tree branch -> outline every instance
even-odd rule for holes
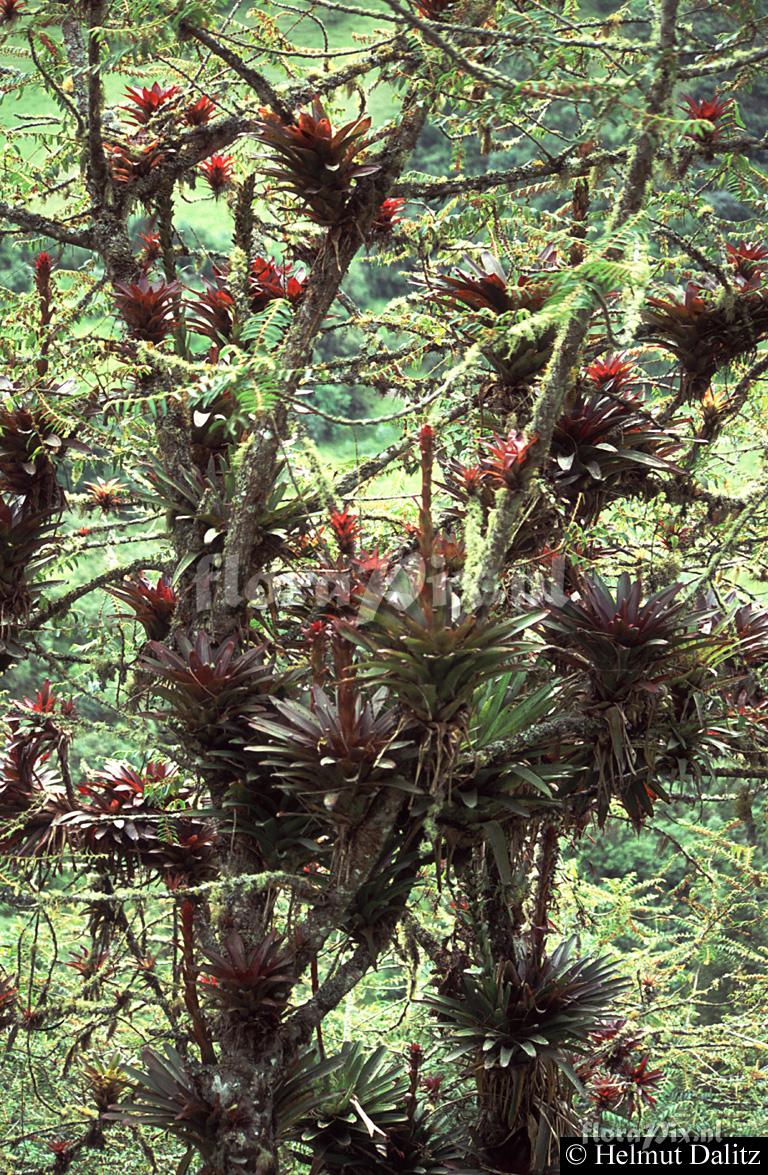
[[[48,237],[63,244],[89,249],[95,248],[92,229],[70,229],[63,224],[37,213],[31,212],[26,209],[17,208],[0,200],[0,218],[34,234]],[[7,235],[8,229],[0,231],[0,236]]]
[[[180,27],[181,33],[195,39],[231,67],[254,91],[261,102],[267,105],[285,121],[289,123],[293,121],[293,113],[291,107],[284,102],[263,74],[251,67],[229,48],[223,45],[208,31],[183,21]]]
[[[498,579],[517,521],[535,476],[549,453],[554,428],[573,380],[590,323],[592,304],[581,302],[565,321],[558,334],[533,415],[531,433],[534,443],[520,477],[518,486],[507,489],[489,527],[483,562],[473,581],[465,585],[467,610],[477,611],[495,592]],[[646,107],[644,125],[632,152],[628,173],[611,215],[609,225],[615,227],[624,223],[639,211],[643,204],[657,154],[659,135],[659,119],[669,104],[676,79],[676,25],[679,0],[660,0],[657,42],[657,65]]]
[[[55,600],[46,608],[34,615],[24,627],[24,631],[36,631],[42,628],[54,618],[65,613],[80,599],[91,592],[139,571],[149,569],[164,570],[166,564],[150,558],[136,559],[126,566],[109,570]]]
[[[322,322],[335,298],[341,282],[379,208],[416,145],[426,117],[426,106],[420,101],[406,99],[404,113],[379,161],[379,170],[361,182],[355,193],[344,225],[330,231],[311,272],[306,292],[289,333],[281,360],[284,369],[289,373],[285,390],[290,395],[295,393]],[[275,463],[288,418],[287,404],[280,403],[269,426],[254,436],[240,466],[224,548],[223,565],[236,575],[237,583],[235,598],[230,597],[231,585],[221,581],[217,586],[212,612],[213,630],[223,634],[232,630],[243,606],[239,588],[251,573],[251,558],[258,532],[260,509],[273,483]]]

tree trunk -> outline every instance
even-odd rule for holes
[[[225,1045],[221,1052],[228,1060],[213,1077],[212,1094],[218,1094],[229,1112],[223,1116],[216,1145],[209,1164],[211,1175],[279,1175],[279,1164],[274,1107],[275,1059],[267,1057],[254,1061],[248,1050],[241,1048],[235,1057]]]

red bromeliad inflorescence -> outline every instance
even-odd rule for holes
[[[586,379],[597,387],[601,392],[617,395],[625,394],[631,390],[637,378],[634,366],[623,353],[615,353],[599,359],[595,360],[586,367],[584,374]]]
[[[143,270],[149,269],[155,261],[159,259],[161,255],[161,241],[159,233],[150,229],[145,232],[139,232],[139,240],[143,242],[143,248],[140,255],[140,259]]]
[[[404,198],[393,197],[384,200],[379,207],[370,230],[371,239],[382,241],[391,236],[395,226],[401,222],[402,218],[400,214],[406,203]]]
[[[173,85],[165,88],[156,81],[151,88],[142,87],[141,89],[130,87],[126,88],[125,95],[130,101],[124,105],[120,108],[128,112],[128,120],[136,125],[146,125],[155,114],[174,100],[179,92],[179,85]]]
[[[177,327],[175,315],[175,303],[182,289],[178,282],[166,282],[162,280],[152,283],[143,275],[134,282],[116,284],[114,296],[119,311],[133,338],[148,342],[159,343]]]
[[[41,298],[50,297],[51,288],[50,284],[53,265],[53,260],[51,256],[48,252],[43,251],[37,255],[34,268],[35,274],[35,286]]]
[[[486,453],[480,464],[484,479],[496,486],[512,487],[517,484],[522,470],[528,459],[530,451],[537,439],[511,429],[506,438],[496,433],[491,440],[484,442]]]
[[[116,479],[106,479],[98,478],[94,481],[84,483],[89,493],[90,500],[89,505],[100,510],[105,514],[122,508],[124,504],[124,494],[127,488],[126,484]]]
[[[217,199],[232,182],[233,177],[234,159],[229,155],[214,154],[200,164],[199,169]]]
[[[733,266],[736,283],[743,289],[749,288],[754,289],[762,284],[768,264],[768,247],[761,243],[742,240],[734,245],[726,244],[726,252],[729,263]]]
[[[257,256],[250,264],[249,288],[251,296],[251,308],[255,314],[260,312],[273,300],[284,299],[296,306],[304,296],[307,280],[307,276],[304,270],[300,269],[293,272],[287,263],[279,264],[270,259]]]
[[[0,24],[10,23],[15,19],[22,14],[25,4],[24,0],[0,0]]]
[[[186,124],[193,127],[206,125],[214,116],[216,111],[216,106],[207,95],[203,95],[196,101],[187,106],[184,111],[184,120]]]
[[[725,131],[732,129],[734,100],[730,98],[723,99],[716,95],[712,97],[703,97],[684,95],[680,108],[689,120],[703,121],[712,124],[712,129],[703,129],[697,132],[688,132],[686,137],[700,143],[713,144],[719,142]]]
[[[107,590],[115,598],[128,605],[137,620],[144,627],[148,640],[164,640],[170,631],[171,621],[177,602],[177,595],[169,576],[161,574],[154,586],[143,574],[135,580],[126,580],[120,585]]]
[[[333,510],[330,516],[330,523],[341,554],[349,556],[354,554],[360,530],[358,517],[345,509],[344,511]]]

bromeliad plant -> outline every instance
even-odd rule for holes
[[[460,334],[467,339],[480,341],[484,353],[506,386],[527,386],[543,369],[551,355],[555,329],[549,325],[539,327],[535,317],[553,293],[551,273],[552,253],[548,250],[539,258],[540,270],[529,275],[521,273],[515,282],[507,275],[496,255],[483,252],[478,264],[467,257],[465,269],[459,269],[453,274],[430,277],[418,282],[425,290],[425,297],[452,311],[452,322]],[[512,330],[507,338],[505,328],[525,324],[524,329]]]
[[[466,1057],[473,1072],[495,1069],[527,1069],[531,1061],[560,1061],[565,1050],[585,1051],[591,1035],[626,983],[618,974],[614,963],[605,958],[583,959],[576,955],[576,939],[567,939],[540,963],[525,954],[519,962],[509,961],[499,964],[495,970],[468,970],[462,976],[460,994],[456,997],[435,993],[424,1000],[446,1030],[447,1060]]]
[[[255,135],[270,151],[272,166],[263,169],[265,174],[277,180],[281,190],[293,193],[304,207],[309,218],[318,225],[334,228],[344,221],[356,181],[379,170],[379,164],[364,163],[361,158],[370,142],[366,137],[371,126],[371,118],[359,117],[338,128],[333,126],[319,99],[315,99],[311,112],[303,112],[290,124],[272,111],[263,110]]]
[[[218,199],[221,194],[232,185],[234,174],[234,158],[229,155],[214,154],[200,165],[200,173],[208,184],[215,198]]]
[[[214,283],[207,284],[203,292],[187,301],[188,312],[186,320],[187,327],[194,332],[208,337],[216,349],[233,340],[235,334],[237,314],[234,298],[227,287],[225,273],[217,271]],[[270,259],[256,256],[249,265],[248,286],[250,310],[255,314],[260,314],[269,304],[278,300],[288,301],[293,307],[298,306],[304,296],[307,278],[304,269],[293,270],[289,263],[279,264]]]
[[[669,459],[679,445],[674,436],[658,424],[639,398],[628,390],[631,367],[618,360],[599,367],[595,363],[587,371],[585,380],[568,402],[554,429],[550,451],[549,472],[557,492],[570,502],[578,502],[585,518],[594,518],[613,496],[627,496],[633,486],[642,487],[649,473],[675,473],[678,469]]]
[[[64,443],[43,410],[27,407],[20,403],[10,402],[0,408],[0,490],[23,499],[27,511],[54,511],[62,506],[64,499],[63,491],[57,482],[55,458],[64,447]]]
[[[154,587],[146,577],[140,576],[135,580],[128,580],[118,587],[108,589],[110,595],[131,607],[137,621],[143,626],[148,640],[161,641],[168,636],[174,611],[177,603],[177,597],[169,576],[161,574]]]
[[[171,1134],[187,1147],[187,1167],[196,1151],[205,1158],[213,1154],[217,1129],[223,1119],[237,1125],[238,1111],[236,1102],[219,1094],[211,1095],[201,1089],[201,1081],[193,1075],[178,1052],[167,1044],[163,1054],[148,1048],[142,1052],[143,1069],[125,1065],[125,1074],[135,1084],[131,1096],[109,1112],[109,1117],[134,1126],[152,1126]]]
[[[760,284],[740,283],[734,291],[718,290],[711,280],[704,278],[687,283],[681,297],[651,297],[643,314],[646,337],[674,355],[680,366],[680,400],[700,400],[707,391],[716,373],[749,354],[768,337],[768,291]]]
[[[166,880],[183,881],[188,885],[209,876],[215,833],[202,821],[189,815],[174,819],[174,812],[189,799],[189,790],[178,785],[176,766],[161,760],[149,760],[140,770],[123,761],[106,762],[99,774],[81,783],[78,788],[79,800],[55,821],[54,827],[71,845],[110,862],[115,873],[132,876],[137,868],[159,872]]]
[[[413,1083],[404,1064],[392,1059],[382,1047],[367,1054],[359,1044],[346,1044],[340,1053],[308,1070],[313,1103],[296,1122],[291,1132],[299,1146],[299,1154],[308,1149],[313,1159],[312,1169],[327,1175],[352,1175],[364,1171],[372,1175],[480,1175],[463,1163],[460,1142],[442,1115],[430,1110],[414,1096]],[[287,1088],[283,1095],[286,1108],[292,1105],[291,1091]]]
[[[0,4],[0,24],[11,24],[17,17],[21,15],[25,7],[25,0],[2,0],[2,4]]]
[[[131,336],[136,339],[157,344],[163,341],[176,327],[175,307],[182,290],[179,282],[167,282],[160,280],[153,283],[143,276],[134,282],[117,284],[115,288],[115,302]]]
[[[559,805],[555,797],[557,783],[568,769],[553,749],[568,739],[557,723],[558,712],[565,704],[566,694],[548,682],[532,689],[526,673],[521,670],[493,678],[478,689],[474,699],[466,746],[456,765],[449,802],[444,803],[439,820],[452,851],[481,842],[487,825],[514,825],[518,817],[529,819],[543,812],[556,813]]]
[[[176,638],[177,652],[158,641],[150,641],[145,648],[141,662],[142,667],[154,676],[153,692],[170,704],[176,720],[183,724],[185,731],[196,738],[203,745],[210,745],[220,733],[219,726],[226,718],[244,712],[255,697],[263,697],[274,684],[272,670],[265,658],[265,646],[258,646],[241,653],[237,651],[237,639],[231,637],[217,645],[213,644],[207,634],[201,631],[192,639],[180,632]]]
[[[201,970],[216,982],[210,989],[215,999],[252,1022],[255,1018],[264,1023],[277,1022],[287,1006],[289,995],[295,981],[292,957],[282,949],[283,945],[274,933],[270,933],[254,946],[246,947],[241,934],[233,930],[228,933],[220,951],[208,950],[205,954]]]
[[[235,304],[232,296],[223,286],[207,285],[203,291],[187,301],[186,325],[188,329],[209,339],[215,349],[230,341],[233,332]]]
[[[763,283],[766,270],[768,266],[768,247],[761,243],[742,240],[734,245],[726,244],[726,254],[728,262],[733,268],[735,281],[741,289],[756,288]]]
[[[382,787],[408,787],[397,765],[408,742],[400,736],[398,715],[378,699],[367,700],[347,684],[340,684],[334,699],[318,687],[312,688],[309,707],[295,701],[274,701],[274,713],[255,717],[250,724],[265,742],[245,748],[258,754],[262,765],[273,770],[283,787],[294,791],[310,809],[318,808],[351,818],[354,809]]]
[[[703,142],[708,146],[716,146],[725,134],[735,126],[734,113],[734,99],[716,96],[708,97],[684,95],[680,108],[689,120],[703,124],[688,133],[688,137],[696,141]]]
[[[648,598],[644,596],[641,582],[624,573],[619,579],[615,596],[597,576],[584,577],[580,582],[578,597],[568,597],[558,591],[552,592],[541,628],[556,655],[562,656],[568,665],[588,671],[596,697],[610,703],[623,701],[636,689],[650,694],[661,688],[709,637],[702,633],[702,623],[707,617],[706,612],[694,609],[682,598],[682,585],[673,585]]]
[[[440,1026],[447,1062],[462,1060],[478,1091],[481,1110],[477,1130],[484,1141],[483,1156],[492,1168],[507,1171],[527,1170],[540,1147],[547,1148],[546,1135],[553,1130],[560,1109],[550,1102],[548,1118],[542,1119],[536,1105],[557,1072],[569,1084],[580,1085],[568,1058],[587,1052],[592,1034],[626,985],[608,958],[579,958],[574,938],[562,941],[549,955],[540,955],[520,941],[513,957],[491,964],[487,956],[477,968],[466,965],[438,980],[438,990],[424,999]]]
[[[424,724],[450,724],[468,709],[475,690],[480,684],[512,667],[529,648],[521,636],[535,621],[538,614],[534,612],[509,620],[480,620],[473,615],[461,615],[456,597],[452,595],[443,603],[425,608],[423,600],[402,609],[391,603],[382,604],[371,619],[358,626],[345,629],[349,639],[370,653],[357,668],[358,679],[372,687],[389,689],[409,716]]]
[[[27,509],[26,500],[9,496],[0,496],[0,666],[7,667],[11,659],[22,652],[16,641],[16,633],[28,618],[32,605],[39,595],[43,586],[37,579],[37,574],[53,555],[47,543],[53,538],[54,522],[49,511],[43,512]]]
[[[587,1098],[600,1110],[608,1110],[626,1117],[641,1113],[644,1106],[653,1107],[656,1103],[655,1093],[665,1077],[661,1070],[650,1068],[650,1056],[642,1047],[642,1035],[623,1018],[609,1018],[591,1034],[588,1055],[579,1059],[575,1069],[579,1078],[586,1087]]]
[[[121,187],[131,185],[136,181],[148,176],[166,160],[166,154],[162,141],[148,134],[133,137],[130,142],[109,142],[104,145],[110,175],[113,183]]]
[[[687,773],[698,775],[697,753],[715,733],[713,712],[720,705],[707,693],[713,667],[727,655],[727,644],[715,632],[711,610],[693,606],[682,596],[682,586],[674,585],[644,599],[642,584],[623,574],[619,579],[615,596],[596,575],[578,580],[578,594],[570,598],[556,590],[549,595],[547,614],[540,626],[554,663],[586,675],[585,708],[596,721],[595,737],[582,773],[576,771],[561,790],[570,797],[577,822],[588,809],[592,797],[596,797],[598,820],[605,821],[612,794],[618,798],[637,827],[652,813],[655,799],[668,797],[662,781]]]

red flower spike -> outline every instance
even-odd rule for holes
[[[164,88],[157,82],[150,88],[143,87],[139,89],[128,87],[125,92],[125,96],[129,99],[129,103],[119,108],[128,111],[130,121],[136,125],[146,125],[159,110],[173,100],[179,92],[179,85],[174,85]]]
[[[320,619],[313,621],[302,629],[302,637],[310,647],[318,641],[324,641],[327,636],[327,621]]]
[[[602,392],[611,393],[615,395],[622,395],[630,390],[635,381],[635,369],[632,363],[626,360],[624,354],[616,353],[594,361],[585,369],[585,377]]]
[[[10,23],[20,15],[24,7],[24,0],[0,0],[0,24]]]
[[[146,277],[141,277],[136,282],[116,284],[115,289],[115,301],[132,337],[143,341],[159,343],[177,327],[174,304],[181,290],[178,282],[167,283],[161,280],[151,284]]]
[[[333,531],[341,554],[349,556],[354,554],[356,543],[359,536],[359,519],[345,509],[343,512],[333,511],[330,517],[330,524]]]
[[[216,111],[216,107],[209,97],[203,95],[195,102],[186,107],[184,114],[184,120],[187,125],[195,127],[206,125],[214,116]]]
[[[117,143],[105,143],[110,175],[114,183],[127,184],[148,175],[163,162],[165,156],[160,139],[155,139],[147,142],[127,144]]]
[[[269,302],[278,299],[285,299],[296,306],[304,296],[307,279],[304,269],[292,274],[287,264],[277,265],[270,259],[257,257],[251,262],[249,284],[251,296],[251,308],[254,313],[258,313],[265,309]]]
[[[217,199],[232,182],[234,161],[233,157],[215,154],[211,156],[200,165],[199,169]]]
[[[228,341],[232,336],[234,300],[231,294],[222,287],[209,286],[205,291],[189,302],[186,323],[189,330],[209,338],[216,346]]]
[[[123,493],[127,486],[117,479],[103,479],[99,478],[94,482],[84,482],[86,488],[89,492],[92,506],[98,508],[105,514],[113,510],[119,510],[123,504]]]
[[[142,266],[146,271],[161,255],[161,243],[159,233],[151,231],[139,233],[139,239],[145,244],[140,256]]]
[[[760,284],[765,270],[768,265],[768,247],[759,243],[751,243],[743,240],[734,245],[726,244],[726,252],[728,261],[734,268],[737,284],[744,288],[754,288]]]
[[[724,131],[730,129],[734,102],[731,98],[721,99],[716,96],[711,98],[700,98],[687,95],[683,95],[683,103],[680,108],[688,119],[705,121],[711,123],[714,129],[698,133],[690,132],[685,136],[699,143],[714,144],[720,140]]]
[[[371,239],[383,240],[391,235],[396,225],[402,221],[400,214],[406,203],[405,198],[388,198],[380,205],[370,230]]]
[[[434,443],[434,430],[432,426],[425,424],[419,429],[419,443],[422,453],[432,452]]]
[[[169,576],[161,575],[154,586],[142,575],[136,581],[128,580],[119,586],[108,590],[113,597],[127,604],[133,610],[136,620],[144,627],[148,640],[164,640],[170,631],[171,621],[177,602],[177,596]]]
[[[505,438],[495,433],[492,440],[485,442],[487,453],[480,464],[485,479],[492,484],[498,486],[513,487],[517,484],[520,473],[528,458],[529,451],[537,441],[537,437],[529,437],[512,429]]]
[[[35,285],[37,290],[41,297],[49,299],[51,290],[50,282],[53,265],[53,261],[49,253],[43,251],[37,255],[35,262]]]
[[[422,1081],[422,1086],[426,1093],[428,1098],[433,1104],[437,1102],[439,1098],[443,1079],[443,1077],[438,1075],[425,1078]]]

